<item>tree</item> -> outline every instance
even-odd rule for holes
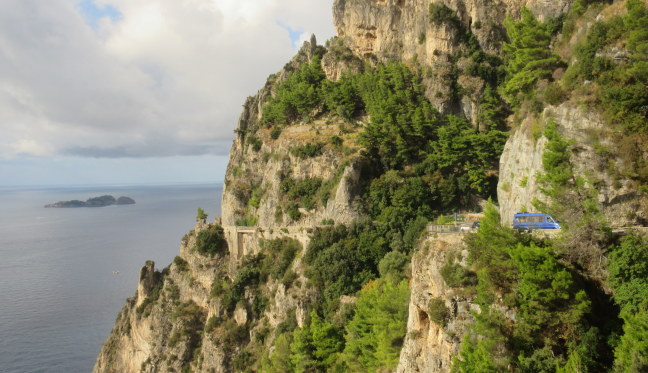
[[[505,56],[505,68],[507,75],[502,91],[504,97],[516,107],[524,97],[529,97],[536,82],[542,79],[550,79],[553,71],[560,63],[560,58],[550,50],[551,31],[547,25],[539,22],[527,8],[522,8],[520,21],[514,21],[508,16],[504,23],[510,42],[503,45]]]
[[[208,215],[203,209],[199,207],[197,210],[197,214],[196,221],[203,221],[207,219]]]
[[[359,294],[354,317],[347,325],[346,344],[343,358],[351,371],[372,371],[391,370],[397,365],[400,352],[406,332],[407,312],[409,297],[409,291],[407,279],[397,283],[383,279],[368,283]]]
[[[624,334],[621,338],[618,346],[615,351],[615,362],[614,364],[615,372],[631,373],[648,371],[648,301],[644,300],[643,305],[636,314],[628,314],[625,319],[624,329]]]

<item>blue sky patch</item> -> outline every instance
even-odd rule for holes
[[[107,17],[114,21],[121,19],[122,15],[120,11],[114,7],[110,5],[101,6],[97,6],[93,0],[83,0],[79,1],[77,6],[86,21],[87,24],[94,29],[97,29],[98,22],[101,18],[105,18]]]
[[[280,22],[278,22],[279,26],[285,29],[288,33],[292,43],[293,48],[297,49],[299,46],[298,44],[300,36],[303,34],[304,30],[300,29],[293,29],[289,26]]]

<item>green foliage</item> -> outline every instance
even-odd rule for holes
[[[627,373],[642,372],[648,371],[648,301],[644,297],[644,302],[635,314],[627,314],[625,318],[625,323],[623,329],[624,333],[620,340],[620,342],[615,351],[614,371]]]
[[[262,143],[260,139],[255,135],[251,134],[247,136],[246,141],[252,148],[255,152],[257,152],[261,149]]]
[[[186,363],[187,363],[193,359],[194,351],[200,348],[204,328],[207,314],[207,311],[203,309],[194,302],[190,300],[179,305],[174,311],[171,316],[174,324],[179,325],[179,339],[184,339],[185,350],[183,355],[179,358]]]
[[[283,178],[280,184],[280,191],[292,202],[296,203],[295,212],[298,214],[297,208],[301,205],[308,210],[314,209],[316,202],[316,196],[322,185],[323,181],[321,178],[316,178],[306,177],[300,180],[296,180],[289,176]],[[293,220],[299,220],[294,218],[289,207],[288,212]]]
[[[251,227],[256,225],[258,220],[258,216],[251,216],[247,215],[243,217],[236,220],[235,223],[238,226]]]
[[[441,275],[448,286],[453,287],[459,287],[475,285],[476,283],[476,275],[472,272],[460,264],[451,262],[446,262],[440,271]]]
[[[270,135],[271,139],[275,140],[278,139],[281,133],[282,132],[280,127],[276,126],[274,127],[273,127],[270,133]]]
[[[261,273],[263,278],[268,275],[272,278],[276,280],[282,279],[286,272],[290,267],[298,252],[302,250],[301,244],[295,239],[285,237],[271,240],[260,240],[260,244],[265,256],[261,263]]]
[[[430,3],[429,8],[429,12],[430,22],[436,25],[440,25],[445,23],[449,24],[457,29],[461,27],[461,22],[458,17],[455,11],[449,8],[443,3]]]
[[[553,82],[547,86],[544,92],[544,101],[551,105],[558,105],[562,103],[567,97],[567,95],[558,82]]]
[[[590,301],[584,290],[579,290],[571,273],[545,248],[540,248],[533,245],[527,246],[520,244],[511,253],[514,260],[519,277],[515,288],[519,310],[516,321],[515,340],[526,350],[531,351],[543,345],[559,348],[562,337],[571,342],[577,340],[580,331],[579,324],[584,321],[584,317],[590,310]]]
[[[291,75],[281,84],[276,89],[275,95],[263,108],[262,122],[267,126],[271,126],[288,124],[300,119],[306,119],[314,108],[322,102],[321,85],[326,76],[321,67],[320,56],[314,55],[310,63],[305,64]]]
[[[299,158],[304,159],[318,156],[322,154],[323,144],[319,143],[308,143],[301,145],[295,146],[290,148],[289,151],[291,154]]]
[[[309,325],[301,329],[297,329],[293,334],[293,341],[290,346],[291,350],[290,360],[296,372],[324,371],[333,365],[337,358],[338,353],[344,348],[344,339],[340,330],[331,324],[320,318],[314,310],[311,314],[311,321]]]
[[[196,235],[196,240],[195,249],[201,254],[206,256],[223,255],[227,253],[227,243],[224,237],[224,232],[222,226],[215,224],[211,224],[208,228],[201,231]]]
[[[188,266],[188,262],[181,257],[180,256],[176,256],[174,259],[173,263],[175,264],[179,272],[184,272],[188,271],[189,267]]]
[[[450,310],[446,305],[444,299],[437,297],[429,299],[427,312],[429,316],[430,320],[443,327],[447,326],[447,320],[450,315]]]
[[[197,210],[197,214],[196,221],[205,220],[207,219],[208,215],[203,209],[199,207]]]
[[[370,157],[378,160],[387,168],[401,167],[414,161],[420,159],[419,148],[422,144],[426,144],[432,134],[441,117],[425,97],[424,90],[419,77],[411,73],[409,69],[403,65],[397,64],[390,64],[386,66],[378,66],[375,71],[369,72],[360,77],[358,84],[367,113],[371,115],[371,122],[365,128],[361,135],[360,140]]]
[[[306,274],[313,285],[322,293],[324,311],[330,312],[335,309],[336,303],[341,295],[348,295],[353,294],[369,281],[377,277],[378,273],[378,263],[389,250],[383,234],[369,221],[362,221],[353,224],[349,229],[343,225],[332,227],[317,228],[314,232],[304,257],[304,262],[309,265]]]
[[[261,371],[271,373],[282,373],[294,371],[294,367],[290,359],[291,352],[290,347],[292,340],[292,333],[282,333],[275,339],[273,352],[271,356],[263,360],[261,364]]]
[[[551,75],[554,69],[560,66],[560,58],[550,51],[551,31],[550,25],[539,23],[528,9],[523,8],[521,12],[521,20],[516,22],[508,17],[504,23],[511,43],[505,43],[503,47],[505,55],[505,68],[507,75],[502,91],[503,96],[514,106],[519,105],[522,99],[531,97],[535,84],[542,79],[551,79]]]
[[[338,82],[326,81],[323,86],[323,94],[326,107],[330,112],[335,113],[341,117],[348,120],[352,120],[354,116],[358,114],[363,109],[364,104],[360,96],[359,89],[357,85],[357,77],[343,76]]]
[[[478,283],[476,300],[482,311],[474,314],[475,324],[462,343],[460,358],[455,361],[453,370],[457,372],[500,371],[507,368],[527,372],[581,371],[586,372],[602,371],[610,362],[600,351],[610,348],[602,334],[603,326],[608,334],[612,330],[604,325],[607,321],[595,321],[598,312],[608,312],[601,303],[595,303],[587,288],[576,274],[558,258],[555,248],[534,240],[530,235],[519,234],[502,226],[495,207],[488,205],[478,233],[467,238],[469,259],[476,271]],[[500,309],[491,306],[497,302],[502,302],[516,313],[515,319],[507,318]]]
[[[624,317],[638,312],[641,302],[648,299],[648,241],[644,238],[640,236],[632,234],[623,237],[618,245],[614,247],[609,255],[609,283],[614,291],[614,299],[621,309],[621,313]]]
[[[648,36],[648,10],[644,2],[637,0],[630,0],[626,2],[627,15],[612,17],[604,22],[596,22],[592,27],[585,42],[577,48],[576,61],[566,72],[563,80],[572,88],[580,87],[585,80],[593,81],[599,86],[594,89],[598,101],[596,107],[603,112],[609,125],[616,127],[618,131],[623,133],[620,140],[621,148],[619,153],[624,159],[625,169],[621,170],[627,175],[644,183],[648,182],[648,165],[640,150],[648,132],[647,120],[648,116]],[[611,47],[616,47],[624,42],[628,55],[614,62],[602,52]]]
[[[409,300],[409,292],[407,279],[397,283],[387,280],[379,280],[370,283],[362,289],[358,296],[354,318],[347,325],[346,344],[343,355],[343,359],[347,365],[349,371],[386,371],[393,370],[397,365],[401,348],[405,337],[407,317],[407,308]]]
[[[379,273],[382,278],[389,278],[398,281],[402,280],[405,276],[404,272],[405,268],[410,261],[410,258],[406,255],[398,251],[391,251],[384,256],[380,261],[378,265]]]

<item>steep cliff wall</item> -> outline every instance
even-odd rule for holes
[[[396,372],[442,372],[449,371],[454,357],[458,356],[461,339],[472,322],[471,311],[479,311],[478,307],[472,303],[472,296],[463,288],[452,288],[446,284],[441,274],[441,269],[452,258],[462,259],[467,255],[463,244],[464,234],[444,234],[427,236],[421,243],[421,250],[412,256],[412,277],[407,332]],[[447,307],[448,313],[444,318],[439,318],[430,307],[435,301]]]
[[[463,234],[426,234],[418,242],[399,211],[414,210],[424,204],[419,198],[446,186],[444,178],[454,180],[455,175],[415,174],[430,164],[408,164],[392,167],[370,158],[359,137],[373,122],[366,108],[345,116],[320,101],[284,123],[268,123],[263,120],[264,111],[286,81],[316,60],[329,80],[338,81],[348,75],[364,73],[366,67],[398,61],[416,72],[428,101],[441,112],[435,125],[450,123],[442,114],[454,114],[470,122],[455,138],[469,132],[474,138],[496,127],[512,127],[497,169],[482,168],[463,183],[468,184],[482,177],[499,177],[497,192],[502,222],[507,226],[514,212],[533,209],[533,201],[546,199],[538,182],[548,141],[542,134],[550,119],[570,144],[574,171],[596,190],[599,207],[612,226],[643,224],[648,218],[645,199],[632,177],[611,170],[625,168],[623,158],[614,155],[615,135],[592,105],[577,94],[551,106],[536,98],[535,109],[510,107],[495,93],[501,69],[502,44],[505,40],[504,19],[518,17],[524,5],[540,20],[553,20],[571,10],[571,0],[453,0],[429,2],[409,0],[335,0],[333,8],[337,37],[320,47],[313,37],[281,71],[270,76],[264,87],[245,102],[231,150],[222,200],[222,217],[212,225],[202,221],[183,240],[178,258],[168,267],[157,273],[152,262],[143,267],[136,296],[127,301],[96,363],[95,372],[166,372],[187,370],[223,372],[250,371],[324,370],[323,366],[346,352],[336,369],[343,370],[358,364],[342,344],[357,300],[373,288],[365,285],[371,280],[389,281],[391,266],[411,259],[409,312],[406,333],[391,340],[388,348],[403,345],[400,354],[384,353],[395,360],[390,369],[400,372],[448,372],[458,354],[463,335],[470,329],[473,312],[481,312],[474,301],[475,288],[447,284],[441,273],[448,264],[458,264],[474,279],[478,275],[469,269]],[[331,265],[330,277],[353,277],[355,290],[343,292],[335,284],[323,291],[322,280],[309,265],[307,247],[319,229],[343,224],[351,226],[361,220],[364,224],[352,232],[361,236],[368,225],[375,229],[356,242],[344,229],[327,231],[328,246],[319,241],[320,266]],[[569,40],[552,39],[564,60],[573,61],[572,50],[586,32],[578,29]],[[224,239],[225,246],[206,252],[199,248],[211,230]],[[499,120],[485,121],[482,115],[494,97],[501,109]],[[371,198],[382,201],[387,220],[381,211],[370,213],[362,203]],[[368,250],[359,259],[350,254],[361,245]],[[370,256],[377,252],[391,259],[386,264]],[[381,179],[372,196],[368,190],[378,174]],[[587,14],[593,19],[606,9],[603,5]],[[558,80],[564,69],[557,69],[548,74]],[[312,317],[325,312],[328,324]],[[447,18],[434,19],[432,8]],[[467,204],[478,196],[460,196]],[[401,186],[410,182],[417,194]],[[414,144],[422,154],[427,144]],[[437,218],[425,209],[425,219]],[[529,244],[530,237],[522,237],[520,243]],[[359,365],[357,371],[376,368]],[[461,164],[470,168],[474,158]],[[321,349],[312,347],[318,337]],[[546,88],[548,79],[538,85]]]
[[[627,227],[645,224],[647,217],[645,196],[638,190],[634,182],[618,172],[624,168],[624,160],[609,151],[616,147],[614,134],[594,109],[588,109],[568,102],[555,107],[550,105],[537,117],[525,118],[518,127],[512,130],[500,160],[500,177],[498,185],[498,198],[503,224],[510,225],[512,217],[518,211],[535,211],[534,200],[546,200],[538,184],[538,176],[545,173],[542,161],[548,140],[541,134],[550,120],[554,121],[565,138],[573,143],[572,159],[577,175],[583,175],[589,184],[595,188],[600,208],[609,224],[614,227]]]

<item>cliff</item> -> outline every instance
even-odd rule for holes
[[[599,372],[618,364],[609,341],[623,334],[620,307],[644,307],[617,297],[620,272],[613,269],[624,241],[610,232],[647,223],[646,189],[648,154],[643,150],[645,114],[634,104],[612,113],[616,100],[604,94],[615,89],[640,102],[641,78],[628,78],[626,67],[646,51],[613,30],[623,23],[628,31],[638,29],[625,15],[633,9],[642,15],[641,3],[526,0],[453,0],[430,2],[398,0],[336,0],[332,6],[337,36],[320,46],[314,36],[281,71],[270,76],[263,88],[245,102],[230,153],[223,194],[221,217],[211,223],[198,219],[196,227],[183,238],[178,258],[159,272],[150,261],[143,267],[136,295],[128,300],[97,360],[94,372],[373,371],[428,372],[469,371],[473,365],[495,370],[538,371],[541,366]],[[562,220],[567,228],[553,235],[516,233],[507,228],[515,211],[542,209]],[[488,206],[481,229],[469,231],[443,225],[457,216],[467,215]],[[591,77],[590,66],[602,69],[602,75],[624,74],[625,80]],[[611,33],[604,42],[588,36],[601,28]],[[499,202],[499,213],[490,207],[487,198]],[[635,96],[622,90],[637,82]]]

